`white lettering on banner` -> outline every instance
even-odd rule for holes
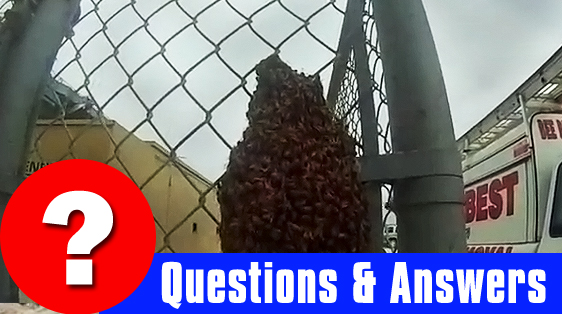
[[[174,262],[169,262],[162,265],[162,300],[166,303],[177,309],[181,306],[182,294],[182,267],[180,263]]]
[[[376,279],[373,275],[373,271],[368,271],[371,267],[371,262],[359,262],[354,265],[353,275],[355,282],[353,288],[353,294],[355,302],[360,303],[374,303],[374,285],[376,285]]]
[[[223,303],[225,299],[225,290],[221,290],[225,288],[225,275],[224,271],[218,269],[214,269],[209,271],[208,275],[209,279],[207,287],[208,287],[208,296],[209,302],[214,303]]]
[[[282,269],[277,272],[277,301],[280,303],[289,303],[293,302],[294,296],[294,275],[292,270]]]
[[[186,301],[189,303],[204,303],[204,270],[200,269],[195,270],[191,269],[185,270],[186,276],[186,284],[187,282],[185,291]]]
[[[249,270],[235,269],[228,271],[228,275],[224,270],[212,269],[206,272],[202,269],[182,269],[181,263],[171,262],[162,264],[162,301],[179,310],[184,296],[187,303],[224,303],[227,299],[231,303],[245,303],[247,299],[247,286],[244,284],[250,276],[250,302],[255,303],[262,303],[262,298],[260,294],[259,277],[263,274],[257,262],[252,262]],[[264,303],[272,303],[274,294],[278,303],[293,303],[297,298],[299,303],[316,303],[317,286],[319,287],[318,298],[321,303],[333,303],[337,301],[337,290],[334,284],[337,280],[337,273],[331,269],[321,270],[317,277],[315,270],[298,269],[296,281],[294,271],[289,269],[282,269],[275,272],[276,286],[273,285],[273,272],[271,262],[266,262],[264,270]],[[299,288],[295,299],[295,286]],[[370,295],[372,299],[373,294],[371,286]],[[185,294],[183,294],[183,287],[185,287]],[[272,293],[274,288],[277,293]]]
[[[315,303],[315,290],[316,292],[315,283],[315,272],[312,270],[304,270],[300,269],[302,270],[298,270],[298,303]]]
[[[259,276],[261,275],[261,271],[258,267],[258,263],[257,262],[253,262],[252,264],[251,262],[251,268],[249,271],[249,275],[251,279],[251,301],[254,303],[261,303],[261,298],[259,295],[258,284],[259,286]]]
[[[390,303],[399,303],[399,298],[402,297],[402,303],[411,303],[410,292],[408,278],[407,270],[407,266],[405,262],[396,262],[395,265],[392,286]]]
[[[337,282],[337,274],[335,270],[325,269],[320,272],[320,278],[319,282],[320,286],[326,290],[319,292],[319,299],[321,303],[335,303],[337,299],[337,289],[335,285],[330,282]]]
[[[448,269],[441,269],[436,272],[435,281],[437,288],[435,294],[437,303],[451,303],[455,299],[453,287],[450,283],[457,279],[458,299],[461,303],[480,303],[483,296],[490,303],[505,303],[506,287],[509,287],[509,303],[515,303],[517,285],[525,283],[525,277],[528,277],[528,301],[534,303],[544,303],[546,299],[546,289],[543,283],[546,279],[545,271],[540,269],[530,270],[527,275],[524,270],[508,270],[508,277],[503,270],[497,269],[486,270],[482,269],[456,269],[455,273]],[[408,270],[405,262],[396,262],[393,279],[390,303],[411,303],[411,294],[408,281]],[[414,269],[414,295],[415,303],[432,303],[433,287],[431,270]]]
[[[480,269],[476,271],[476,278],[475,275],[475,271],[472,269],[467,269],[465,275],[465,270],[456,270],[460,301],[462,303],[469,303],[469,296],[470,298],[470,303],[480,303],[480,301],[482,286],[484,270]]]
[[[487,278],[487,287],[488,285],[487,294],[487,298],[490,303],[502,303],[504,300],[504,291],[499,289],[504,287],[504,272],[501,270],[489,270]]]
[[[432,303],[432,275],[431,271],[427,269],[423,270],[416,269],[414,273],[415,275],[415,303]]]
[[[522,270],[518,270],[510,269],[509,272],[509,303],[516,303],[516,299],[517,293],[516,295],[517,284],[520,284],[525,283],[525,272]]]
[[[546,274],[544,270],[538,269],[534,269],[529,272],[528,281],[530,287],[535,291],[529,291],[528,294],[529,301],[532,303],[544,303],[546,300],[546,291],[545,286],[540,283],[546,280]]]
[[[246,281],[246,273],[244,270],[237,269],[229,271],[229,281],[230,285],[234,290],[229,291],[229,301],[232,303],[244,303],[246,299],[246,287],[239,281]]]
[[[190,303],[245,303],[249,301],[253,303],[315,303],[317,292],[319,303],[335,303],[337,299],[337,290],[335,284],[338,275],[334,269],[324,269],[318,272],[311,269],[274,269],[271,262],[264,263],[264,280],[256,280],[263,273],[258,262],[252,262],[249,270],[235,269],[226,271],[219,269],[183,269],[180,263],[168,262],[162,264],[162,301],[178,310],[184,300]],[[517,290],[525,289],[528,302],[543,304],[546,300],[546,272],[540,268],[528,271],[517,269],[490,269],[439,269],[435,271],[428,269],[413,269],[413,282],[409,282],[407,262],[395,262],[391,288],[390,303],[412,303],[412,292],[415,303],[441,303],[445,304],[455,302],[477,304],[483,302],[498,304],[517,302]],[[353,294],[353,298],[356,303],[371,304],[381,302],[375,298],[385,294],[374,290],[377,283],[374,271],[370,262],[356,262],[353,267]],[[267,297],[261,298],[261,293],[271,295],[271,300]],[[272,277],[266,283],[265,277]],[[526,295],[519,293],[520,297]]]
[[[436,283],[437,287],[443,291],[436,291],[436,301],[439,303],[451,303],[454,299],[454,293],[453,286],[446,282],[453,281],[454,275],[452,270],[446,269],[441,269],[437,271],[436,278]]]
[[[272,271],[270,268],[272,267],[272,263],[270,262],[266,262],[265,265],[264,275],[265,283],[265,290],[264,303],[272,303],[273,301],[272,280],[273,280]],[[252,263],[252,269],[254,266],[254,264],[257,268],[257,263]],[[258,299],[259,297],[255,298]]]

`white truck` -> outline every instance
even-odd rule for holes
[[[562,252],[562,52],[562,47],[536,72],[513,93],[487,116],[457,140],[457,145],[463,156],[462,166],[465,185],[465,215],[468,252],[475,253],[503,253]]]

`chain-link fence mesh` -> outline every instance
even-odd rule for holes
[[[219,240],[215,229],[220,219],[215,187],[227,163],[229,151],[240,138],[247,125],[245,113],[255,86],[254,66],[270,54],[278,52],[283,60],[300,71],[319,75],[326,90],[330,84],[340,84],[335,110],[344,119],[357,142],[357,155],[362,154],[359,100],[353,54],[348,60],[343,82],[330,82],[346,8],[346,0],[313,1],[291,0],[250,1],[244,0],[131,0],[82,0],[80,20],[74,28],[74,36],[63,42],[53,69],[51,81],[45,94],[26,169],[29,174],[47,164],[70,158],[83,158],[107,163],[124,172],[141,188],[153,210],[157,231],[157,252],[219,252]],[[366,0],[363,22],[379,131],[378,139],[380,154],[391,152],[382,65],[377,44],[372,4]],[[0,14],[11,8],[11,1],[0,0]],[[390,186],[383,186],[383,199],[391,194]]]
[[[385,93],[384,82],[384,74],[383,65],[376,35],[376,27],[372,1],[366,1],[363,16],[363,29],[366,35],[367,61],[369,65],[371,76],[370,80],[373,94],[378,133],[377,135],[379,154],[388,154],[392,153],[392,148],[390,134],[390,127],[388,113],[388,105]],[[350,133],[356,141],[356,149],[358,157],[363,155],[363,135],[361,131],[361,118],[359,104],[359,96],[354,57],[352,50],[347,62],[345,74],[340,86],[336,104],[336,114],[345,121]],[[391,220],[394,219],[391,204],[392,186],[388,184],[381,185],[382,190],[383,206],[383,233],[385,245],[389,246],[387,230],[384,226]]]

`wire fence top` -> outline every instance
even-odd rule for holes
[[[140,0],[81,0],[81,17],[74,28],[74,35],[63,42],[52,72],[52,77],[90,101],[81,100],[107,119],[116,121],[118,128],[102,123],[111,141],[88,135],[98,145],[107,145],[115,150],[108,160],[115,159],[128,175],[143,178],[134,181],[145,190],[156,181],[170,161],[195,193],[191,203],[173,219],[155,213],[155,220],[160,229],[162,246],[174,251],[166,241],[190,219],[203,212],[216,224],[218,220],[213,188],[224,171],[230,150],[240,139],[247,124],[246,115],[248,103],[256,86],[254,68],[259,61],[275,52],[294,69],[310,74],[319,74],[326,93],[330,83],[347,4],[346,0],[311,1],[291,0],[248,1],[244,0]],[[366,1],[363,22],[379,131],[377,136],[381,153],[391,153],[383,80],[382,64],[378,50],[371,1]],[[357,155],[362,154],[362,139],[354,65],[350,58],[341,82],[335,112],[345,120],[358,144]],[[117,153],[132,136],[147,142],[163,160],[162,165],[141,175],[132,175],[131,164],[142,168],[142,163],[128,161]],[[45,137],[47,131],[58,125],[64,128],[56,135],[64,138],[71,157],[76,157],[80,140],[87,132],[77,131],[77,125],[69,126],[70,120],[61,115],[37,130],[37,138]],[[10,1],[0,0],[0,15],[11,7]],[[191,224],[190,233],[198,228]],[[385,198],[391,192],[386,186]],[[95,127],[92,121],[88,128]]]

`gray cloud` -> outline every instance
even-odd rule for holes
[[[129,0],[100,1],[98,14],[91,14],[75,27],[76,35],[74,41],[79,48],[87,43],[80,52],[80,63],[84,68],[89,79],[88,89],[99,104],[103,106],[106,115],[131,129],[147,117],[147,110],[156,105],[152,113],[151,121],[163,138],[148,124],[143,125],[135,134],[141,138],[160,142],[174,147],[205,120],[205,110],[213,110],[211,124],[229,145],[235,145],[240,138],[247,122],[245,116],[250,95],[255,87],[255,76],[250,70],[259,61],[275,51],[272,47],[281,44],[281,57],[300,71],[314,73],[328,63],[334,56],[330,50],[320,44],[303,29],[288,41],[284,42],[291,33],[304,24],[300,19],[305,19],[327,3],[323,1],[308,1],[287,0],[282,3],[298,16],[294,16],[276,2],[251,18],[253,31],[246,23],[247,19],[235,11],[249,17],[267,1],[229,1],[236,11],[224,1],[219,1],[208,9],[204,10],[211,2],[204,0],[182,0],[175,2],[143,0],[132,6]],[[206,124],[179,147],[178,154],[189,164],[213,181],[222,174],[228,158],[228,147]],[[330,6],[310,20],[309,30],[331,49],[336,50],[343,15]],[[77,89],[84,85],[85,76],[76,62],[60,73],[62,78]],[[68,44],[60,50],[55,68],[55,73],[75,57],[76,51]],[[328,87],[331,67],[327,67],[321,74],[324,85]],[[85,15],[93,9],[91,1],[82,1],[82,11]],[[114,50],[109,42],[118,47],[118,54],[97,68]],[[100,19],[107,22],[107,29],[102,33]],[[345,8],[345,0],[335,2],[339,8]],[[193,67],[183,82],[181,76]],[[220,48],[219,55],[213,54],[216,46]],[[159,55],[162,44],[166,47],[163,54]],[[198,64],[207,54],[213,55]],[[149,16],[147,28],[142,26]],[[240,27],[233,36],[229,34]],[[185,26],[184,31],[176,35]]]
[[[196,67],[182,84],[180,76],[216,47],[205,38],[220,44],[220,55],[238,75],[245,76],[257,62],[273,52],[272,48],[253,33],[242,18],[230,8],[224,0],[198,16],[196,27],[206,35],[201,35],[192,23],[194,17],[213,1],[205,0],[181,0],[175,1],[137,0],[133,8],[130,0],[104,0],[99,3],[97,14],[89,14],[75,29],[74,42],[80,50],[80,60],[65,67],[76,55],[76,51],[70,43],[62,47],[55,65],[55,73],[64,68],[61,77],[82,93],[91,92],[108,117],[131,129],[147,117],[147,109],[160,102],[152,114],[152,123],[172,148],[205,119],[204,109],[209,110],[228,93],[233,93],[213,113],[211,123],[230,146],[240,139],[247,122],[245,116],[250,94],[255,87],[254,75],[249,73],[244,88],[236,88],[242,81],[214,55]],[[440,58],[448,93],[456,134],[460,136],[504,99],[548,58],[562,44],[562,21],[559,17],[562,7],[560,0],[529,1],[525,0],[423,0]],[[213,181],[223,172],[228,156],[228,147],[205,125],[177,150],[181,158]],[[281,57],[296,69],[310,73],[316,71],[332,58],[333,54],[305,32],[300,33],[281,47]],[[302,23],[276,3],[252,18],[252,27],[273,45],[277,44]],[[343,15],[333,8],[328,8],[310,21],[309,29],[333,50],[337,46]],[[328,1],[283,0],[284,4],[304,19]],[[242,14],[249,16],[268,1],[229,0]],[[141,138],[163,142],[149,124],[145,124],[135,134]],[[97,67],[115,52],[109,41],[116,45],[136,30],[118,49],[118,56]],[[157,55],[164,43],[185,25],[191,26],[166,44],[164,55]],[[92,1],[82,0],[82,11],[85,15],[94,8]],[[320,76],[327,89],[331,70],[329,66]],[[346,0],[338,0],[334,3],[340,10],[345,8]],[[241,26],[240,30],[228,39],[224,39],[230,32]],[[153,15],[145,30],[143,18]],[[100,20],[110,20],[104,32]],[[155,58],[139,70],[140,66],[156,54]],[[154,14],[166,2],[166,7]]]
[[[554,0],[538,1],[514,0],[497,0],[493,1],[479,0],[463,1],[423,0],[426,9],[443,69],[457,137],[461,135],[477,122],[503,100],[531,75],[562,43],[562,20],[558,17],[562,9],[562,2]]]

